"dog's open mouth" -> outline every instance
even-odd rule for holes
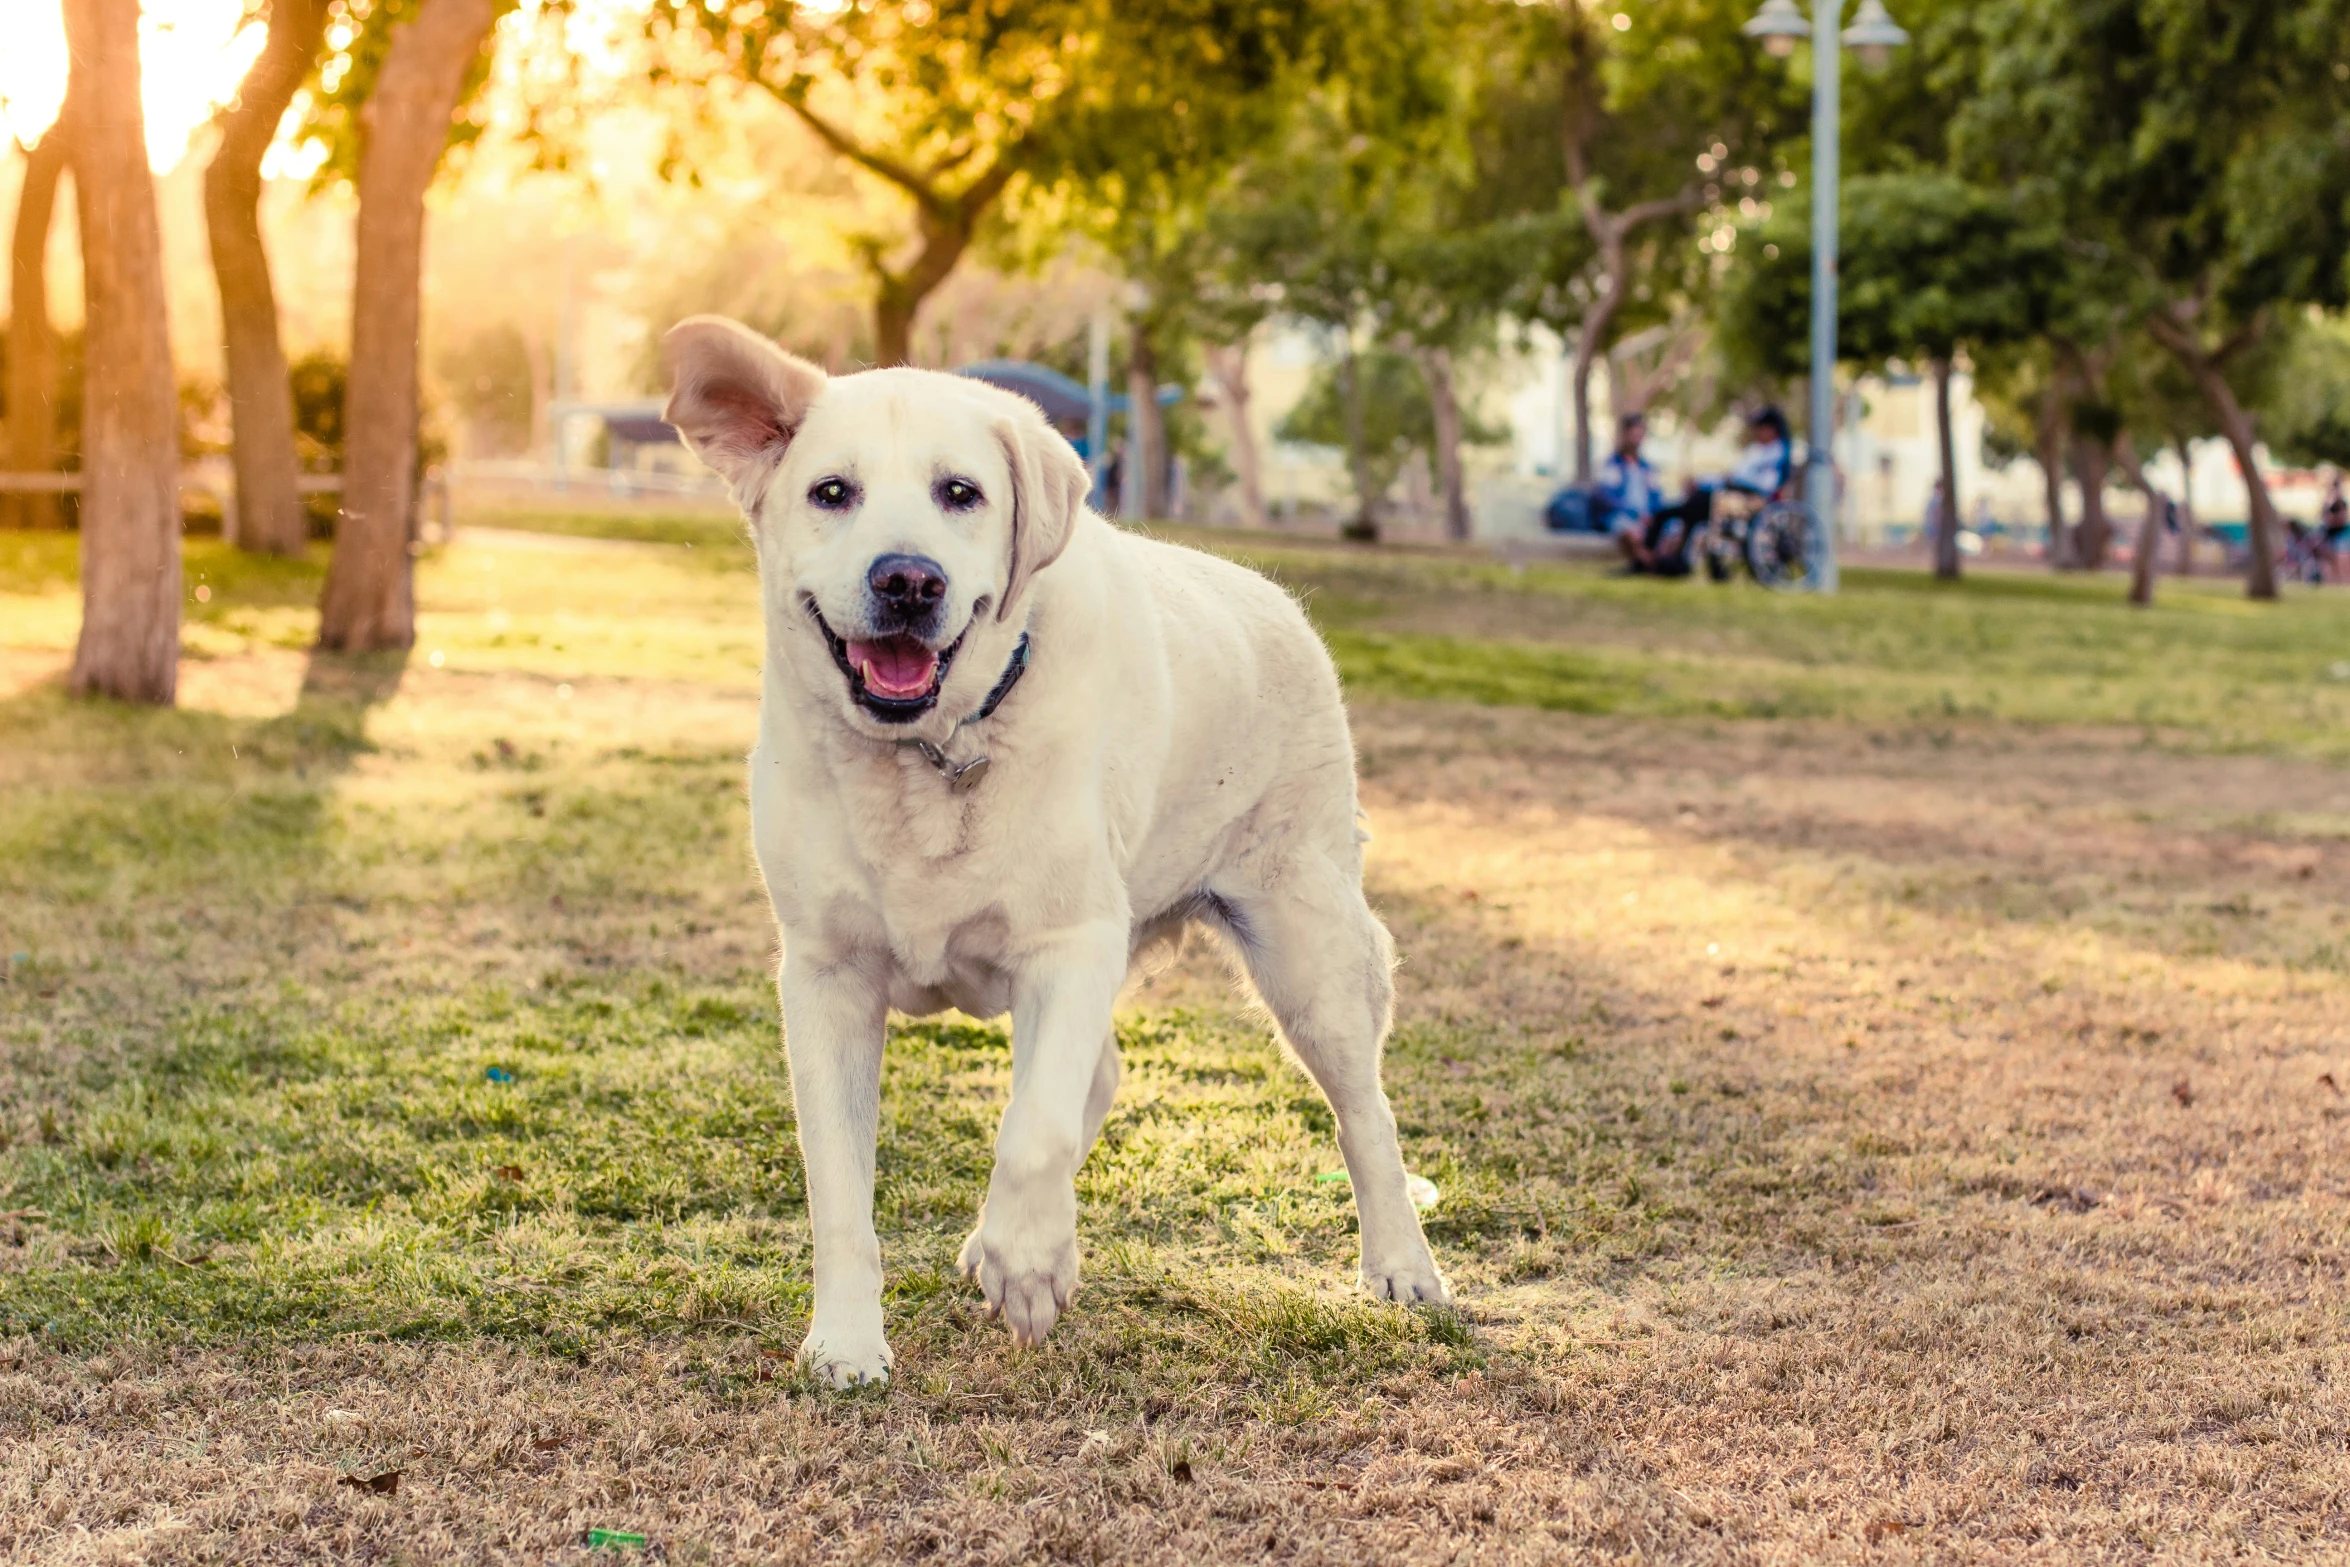
[[[853,700],[884,722],[907,722],[932,709],[962,637],[943,649],[934,649],[912,635],[898,634],[879,638],[850,640],[836,634],[811,601],[807,608],[824,637],[836,665],[848,679]]]

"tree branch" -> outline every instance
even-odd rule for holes
[[[949,201],[937,191],[934,181],[902,162],[867,148],[808,105],[803,95],[760,79],[763,86],[790,110],[832,151],[906,191],[922,208],[944,218]]]

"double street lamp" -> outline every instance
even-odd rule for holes
[[[1814,43],[1813,138],[1813,289],[1811,323],[1810,412],[1806,495],[1819,533],[1813,580],[1815,591],[1834,592],[1838,584],[1835,476],[1833,467],[1839,218],[1841,47],[1851,47],[1869,70],[1882,68],[1910,36],[1889,15],[1882,0],[1862,0],[1851,26],[1838,30],[1847,0],[1813,0],[1822,22],[1816,29],[1793,0],[1766,0],[1761,9],[1741,30],[1777,58],[1791,57],[1799,41],[1809,36]]]

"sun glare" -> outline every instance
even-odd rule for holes
[[[243,0],[146,0],[141,21],[142,97],[150,165],[158,173],[167,172],[183,159],[193,136],[227,100],[261,48],[265,36],[260,26],[246,26]],[[53,0],[0,0],[0,126],[20,142],[33,142],[54,122],[66,89],[67,63],[61,7]]]

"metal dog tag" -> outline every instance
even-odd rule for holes
[[[990,759],[984,754],[947,771],[946,778],[951,792],[960,794],[968,792],[984,779],[989,769]]]

